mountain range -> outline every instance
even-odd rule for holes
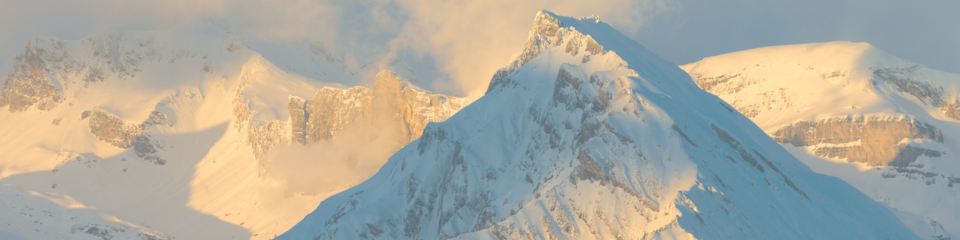
[[[770,47],[721,55],[677,67],[595,17],[574,18],[539,11],[518,57],[494,74],[484,96],[476,100],[430,92],[417,86],[417,74],[400,59],[357,64],[312,41],[265,45],[203,32],[179,31],[104,33],[74,41],[39,37],[27,43],[0,90],[0,239],[718,239],[951,239],[958,235],[960,216],[956,214],[960,168],[951,156],[960,116],[960,75],[937,71],[892,56],[865,43],[838,42]]]
[[[392,153],[419,136],[428,121],[442,121],[469,103],[465,99],[426,92],[386,69],[375,76],[371,87],[342,85],[333,81],[326,82],[281,69],[239,40],[214,38],[207,35],[160,32],[101,33],[74,42],[42,37],[30,41],[18,56],[12,72],[7,75],[0,96],[0,139],[2,192],[9,196],[1,199],[0,230],[37,239],[128,239],[140,236],[150,239],[268,239],[288,229],[326,197],[357,184],[374,173]],[[333,58],[314,67],[330,74],[348,76],[352,69]],[[322,51],[313,51],[317,58],[325,59]]]
[[[324,200],[316,210],[278,239],[737,239],[918,239],[891,211],[839,179],[815,173],[772,140],[755,124],[721,99],[698,88],[683,70],[659,57],[596,18],[573,19],[544,11],[538,13],[522,54],[512,63],[496,73],[485,95],[444,122],[428,124],[421,138],[402,148],[368,181]]]

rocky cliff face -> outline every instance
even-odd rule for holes
[[[347,89],[322,88],[311,102],[298,97],[290,97],[288,106],[291,116],[292,141],[301,144],[307,144],[336,137],[339,131],[349,124],[356,122],[369,125],[364,128],[376,128],[398,124],[399,129],[380,129],[384,131],[398,131],[399,137],[396,141],[399,147],[419,138],[427,123],[444,121],[466,105],[465,99],[430,93],[415,89],[403,82],[393,72],[383,71],[376,76],[372,90],[362,87],[355,87]]]
[[[789,109],[795,107],[795,101],[786,88],[777,88],[775,89],[766,89],[761,93],[756,95],[763,99],[760,101],[747,101],[739,99],[729,102],[732,107],[749,118],[753,118],[764,111]],[[694,81],[701,89],[717,95],[732,94],[736,94],[745,88],[757,84],[761,84],[763,80],[747,78],[740,73],[726,74],[716,76],[705,76],[697,74],[692,74]]]
[[[7,76],[0,94],[0,107],[9,106],[9,112],[19,112],[34,108],[47,111],[57,106],[66,99],[65,90],[78,86],[84,87],[111,79],[122,80],[132,78],[142,71],[140,64],[158,62],[173,63],[183,59],[207,57],[198,51],[155,41],[153,36],[137,34],[118,34],[110,33],[91,36],[75,42],[66,42],[53,38],[37,38],[28,42],[23,52],[16,56],[14,69]]]
[[[549,47],[555,47],[563,45],[563,51],[575,56],[582,52],[590,54],[581,54],[583,64],[589,61],[592,55],[602,55],[606,53],[602,46],[597,43],[591,36],[583,34],[575,30],[559,27],[561,25],[557,19],[543,15],[538,15],[535,19],[528,38],[520,55],[512,62],[507,66],[498,70],[494,75],[488,88],[487,93],[500,86],[506,84],[508,85],[513,84],[507,77],[518,69],[532,60]]]
[[[398,132],[397,147],[405,145],[419,137],[427,123],[445,120],[468,104],[465,99],[426,92],[412,88],[406,83],[401,82],[392,72],[384,71],[377,75],[373,90],[363,87],[356,87],[345,89],[339,89],[327,87],[319,90],[312,101],[292,95],[288,100],[287,108],[290,114],[289,122],[274,121],[258,126],[250,122],[250,110],[244,106],[242,97],[238,95],[234,103],[234,111],[238,124],[238,130],[247,129],[249,142],[258,156],[281,144],[288,143],[308,144],[319,141],[335,138],[339,132],[352,123],[365,124],[364,128]],[[398,125],[397,129],[385,127]]]
[[[239,88],[232,106],[237,121],[236,128],[241,131],[248,131],[248,141],[258,157],[281,144],[294,143],[305,145],[319,141],[330,140],[346,127],[354,123],[363,125],[358,128],[377,129],[383,134],[389,132],[397,132],[396,147],[404,146],[419,137],[427,123],[443,121],[467,105],[466,99],[431,93],[417,89],[402,81],[393,72],[383,71],[376,76],[372,90],[364,87],[355,87],[344,89],[325,87],[318,91],[312,100],[307,100],[297,96],[288,97],[287,107],[290,121],[274,121],[258,124],[251,121],[251,111],[245,104],[246,100],[241,94],[243,87]]]
[[[109,79],[119,81],[135,77],[141,70],[140,65],[144,62],[161,62],[172,63],[185,58],[206,58],[200,52],[164,43],[155,42],[153,36],[136,34],[115,34],[109,33],[91,36],[75,42],[66,42],[53,38],[37,38],[28,42],[24,51],[16,56],[14,69],[7,76],[0,94],[0,107],[7,106],[10,112],[19,112],[34,109],[49,111],[68,99],[67,94],[78,87],[86,87]],[[156,143],[152,143],[145,131],[148,126],[160,124],[172,125],[163,113],[154,110],[144,123],[125,123],[120,118],[101,109],[95,109],[83,112],[81,119],[89,118],[89,130],[99,139],[120,148],[133,148],[138,156],[159,165],[164,165],[166,161],[157,155],[157,150],[163,148]]]
[[[771,135],[775,141],[784,144],[788,143],[797,146],[814,146],[814,153],[821,157],[845,159],[850,162],[858,162],[865,163],[870,166],[886,166],[907,167],[920,156],[938,157],[942,154],[939,150],[927,149],[922,146],[911,145],[910,142],[928,140],[943,144],[943,134],[932,125],[919,122],[915,120],[906,118],[897,119],[857,116],[822,119],[815,122],[807,121],[801,121],[774,131]]]
[[[945,91],[944,86],[929,81],[929,77],[920,71],[923,67],[920,65],[912,65],[912,66],[900,68],[878,68],[873,71],[875,78],[885,82],[893,86],[899,91],[912,96],[921,102],[937,108],[945,115],[960,121],[960,93]],[[873,82],[874,86],[878,83]]]
[[[34,106],[38,109],[43,110],[50,110],[63,100],[62,92],[56,87],[48,76],[44,58],[45,54],[48,59],[54,57],[43,49],[32,47],[28,45],[27,49],[22,53],[16,56],[13,71],[8,74],[4,83],[2,91],[0,91],[0,107],[9,106],[9,111],[14,112],[24,111]]]
[[[373,96],[374,113],[375,118],[379,114],[388,121],[398,122],[400,126],[400,134],[397,140],[400,146],[406,145],[419,137],[428,123],[444,121],[468,104],[464,99],[425,92],[413,88],[408,84],[401,82],[393,72],[382,71],[377,75],[374,83]]]
[[[173,126],[163,113],[154,110],[147,121],[139,124],[134,124],[126,123],[118,117],[100,109],[93,109],[82,114],[81,119],[88,119],[90,132],[100,140],[109,143],[114,146],[125,149],[133,148],[137,156],[158,165],[164,165],[167,161],[158,155],[158,150],[163,150],[163,144],[151,140],[149,134],[145,132],[148,127],[159,124]]]
[[[324,88],[317,92],[312,102],[307,101],[304,105],[304,113],[310,115],[303,115],[307,131],[304,134],[304,141],[299,143],[305,144],[321,140],[328,140],[332,138],[349,123],[354,122],[361,117],[371,115],[372,105],[372,94],[369,88],[361,87],[354,87],[347,89]],[[298,124],[301,121],[293,121]]]

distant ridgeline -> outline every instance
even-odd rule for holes
[[[866,43],[830,42],[760,48],[710,57],[681,67],[689,73],[700,88],[718,96],[752,120],[769,135],[815,171],[841,178],[876,200],[899,212],[897,216],[920,236],[927,239],[960,239],[960,216],[944,209],[960,209],[960,162],[956,161],[960,142],[954,140],[960,138],[960,75],[930,69],[918,64],[892,56]]]

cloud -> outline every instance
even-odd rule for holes
[[[361,65],[374,64],[386,65],[393,59],[403,59],[416,72],[422,86],[428,89],[454,94],[481,93],[494,72],[510,60],[511,55],[521,49],[534,15],[538,10],[547,9],[566,15],[579,16],[602,15],[606,21],[628,32],[634,31],[649,17],[667,5],[654,0],[556,1],[459,1],[389,0],[335,1],[280,0],[274,1],[239,0],[189,1],[185,0],[155,1],[95,0],[57,2],[49,0],[13,0],[0,13],[7,21],[0,26],[8,37],[0,37],[1,54],[7,59],[22,49],[23,42],[39,35],[75,40],[98,32],[136,30],[162,30],[196,26],[205,22],[213,23],[233,35],[237,35],[248,41],[297,41],[306,39],[321,42],[335,53]]]
[[[44,0],[5,0],[0,11],[0,58],[0,72],[5,73],[10,71],[14,55],[21,51],[29,39],[40,37],[53,37],[71,40],[79,39],[95,33],[114,31],[145,30],[164,30],[194,24],[206,17],[224,14],[222,10],[227,1],[192,1],[184,0],[150,1],[100,0],[70,1]]]
[[[312,143],[306,146],[297,144],[283,145],[268,153],[261,160],[261,166],[265,167],[269,179],[281,181],[283,196],[304,195],[319,196],[324,198],[358,184],[374,175],[388,159],[392,155],[402,147],[400,140],[408,137],[401,132],[406,128],[396,116],[390,115],[391,111],[379,111],[375,110],[371,116],[365,116],[347,124],[344,128],[336,132],[333,138]]]
[[[603,20],[626,32],[635,32],[649,18],[669,9],[667,3],[658,1],[615,0],[601,1],[578,1],[572,0],[550,1],[543,0],[529,1],[458,1],[440,2],[417,0],[400,0],[399,5],[410,12],[411,17],[398,38],[393,44],[410,47],[424,54],[434,54],[444,72],[448,73],[454,81],[439,83],[432,87],[447,90],[454,89],[464,93],[482,94],[494,72],[508,63],[512,55],[520,50],[527,37],[535,13],[540,10],[547,9],[563,15],[580,16],[601,15]]]
[[[421,86],[431,90],[461,95],[482,93],[493,73],[508,62],[513,54],[521,49],[536,12],[545,9],[572,16],[611,16],[603,20],[627,32],[635,32],[645,20],[669,9],[670,4],[656,0],[609,0],[588,2],[571,0],[551,1],[544,0],[526,1],[433,1],[418,0],[315,1],[284,0],[267,2],[251,1],[235,1],[227,14],[216,17],[214,21],[233,32],[258,41],[310,39],[323,42],[324,46],[333,46],[336,55],[355,60],[359,65],[374,64],[386,69],[393,59],[401,59],[415,71]]]
[[[430,90],[461,95],[482,93],[495,70],[503,66],[521,49],[536,11],[544,9],[574,17],[598,15],[601,19],[668,60],[681,64],[724,53],[773,45],[844,40],[869,42],[891,53],[938,69],[960,72],[960,20],[960,16],[952,12],[960,8],[960,2],[952,1],[909,2],[890,0],[829,1],[821,0],[795,2],[748,0],[719,1],[701,0],[613,0],[592,1],[556,0],[509,1],[505,0],[473,1],[381,0],[340,1],[328,0],[220,0],[198,1],[179,0],[163,1],[94,0],[72,1],[35,0],[9,0],[0,13],[0,71],[9,71],[10,61],[28,39],[39,36],[78,39],[91,34],[108,31],[175,29],[212,23],[225,30],[225,34],[240,36],[246,41],[282,42],[307,40],[322,43],[333,55],[341,56],[358,67],[390,68],[395,59],[401,59],[416,76],[420,86]],[[368,84],[373,76],[369,77],[356,84]]]

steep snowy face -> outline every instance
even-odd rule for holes
[[[900,218],[922,237],[934,239],[960,238],[960,216],[942,209],[960,209],[960,179],[960,162],[955,161],[960,129],[960,116],[957,109],[960,98],[960,75],[929,69],[921,65],[894,57],[866,43],[832,42],[760,48],[711,57],[681,67],[691,75],[699,87],[718,96],[752,120],[771,136],[817,172],[840,177],[877,201],[897,210]]]
[[[166,32],[133,32],[118,34],[97,34],[78,41],[38,38],[28,43],[0,92],[0,124],[0,194],[18,194],[16,198],[4,198],[0,207],[0,216],[0,231],[32,239],[97,237],[135,238],[140,233],[147,237],[190,239],[269,239],[287,230],[326,197],[355,185],[375,173],[389,155],[420,136],[428,121],[443,121],[468,103],[464,99],[424,91],[386,70],[376,77],[372,90],[361,86],[351,88],[285,71],[237,39],[221,39],[198,33]],[[331,60],[327,66],[298,66],[305,72],[342,77],[342,64]],[[59,199],[45,204],[43,195],[70,200],[97,211],[79,211]],[[302,168],[323,169],[306,171]]]
[[[594,18],[575,19],[539,12],[522,55],[515,62],[496,73],[487,94],[446,121],[427,125],[422,137],[398,151],[370,180],[325,200],[317,209],[278,239],[519,239],[524,238],[563,239],[717,239],[721,238],[744,239],[917,239],[890,211],[839,180],[812,172],[722,100],[699,89],[683,71]]]

